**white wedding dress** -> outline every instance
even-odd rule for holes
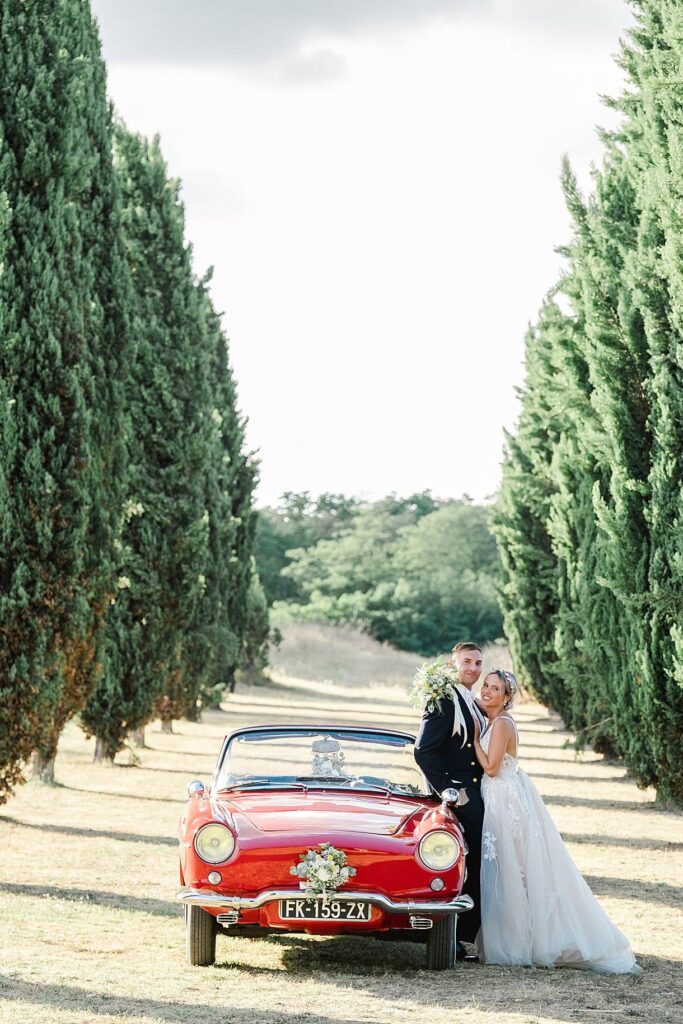
[[[562,966],[589,969],[609,973],[641,973],[627,939],[606,915],[575,865],[534,784],[519,766],[517,757],[506,753],[496,778],[483,775],[481,790],[485,808],[483,830],[481,872],[481,899],[482,925],[476,940],[481,962],[507,965]],[[480,739],[482,748],[487,752],[492,730],[490,726]]]

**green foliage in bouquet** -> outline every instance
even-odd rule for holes
[[[304,890],[312,895],[319,895],[326,896],[329,891],[335,891],[357,873],[355,868],[347,865],[346,853],[335,848],[330,842],[324,842],[316,849],[311,849],[301,855],[300,862],[290,868],[290,873],[300,879]]]
[[[454,670],[444,659],[430,663],[426,663],[421,666],[416,673],[409,694],[409,700],[416,709],[422,712],[426,710],[432,712],[440,708],[441,701],[445,699],[455,700],[455,692],[457,681]]]

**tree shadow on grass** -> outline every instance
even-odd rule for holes
[[[662,813],[664,809],[653,801],[644,801],[640,800],[628,801],[611,800],[607,798],[598,798],[566,796],[560,795],[544,794],[543,799],[545,804],[549,807],[554,806],[587,808],[624,811],[631,811],[635,813],[650,812]]]
[[[357,693],[354,687],[343,693],[325,693],[325,700],[335,705],[335,703],[346,703],[352,708],[361,703],[370,703],[379,707],[396,709],[396,702],[395,697],[374,695],[372,688],[368,694]],[[279,696],[288,693],[299,693],[303,695],[306,708],[312,707],[315,711],[315,706],[308,703],[311,693],[312,687],[304,686],[298,686],[294,683],[277,683],[273,681],[268,685],[267,689],[277,691]],[[230,712],[239,707],[234,703],[230,703],[229,693],[223,702],[222,711]],[[291,700],[289,704],[281,707],[291,707],[295,712],[298,706],[296,700]],[[381,686],[390,686],[398,684],[386,683],[380,683]],[[239,692],[235,696],[243,696],[247,695]],[[408,692],[408,685],[403,689]],[[255,707],[265,707],[263,704]],[[395,709],[392,714],[396,714]]]
[[[85,828],[47,823],[31,823],[5,816],[0,816],[0,824],[5,823],[24,828],[53,833],[91,838],[105,838],[119,841],[176,847],[178,843],[177,839],[166,836],[158,836]]]
[[[343,697],[336,701],[332,697],[329,704],[317,705],[311,704],[307,701],[304,706],[307,712],[313,711],[336,714],[343,712],[352,715],[357,713],[357,706],[362,703],[377,706],[376,714],[386,719],[399,719],[404,720],[414,718],[415,714],[411,715],[411,710],[408,705],[404,711],[396,711],[396,701],[387,701],[375,700],[368,697],[362,698],[353,696],[353,698]],[[265,705],[232,705],[231,710],[241,714],[257,714],[262,710],[268,713],[273,709],[277,711],[284,710],[291,714],[292,710],[292,702],[277,702],[273,701]],[[372,713],[372,708],[366,708],[363,713]],[[391,708],[394,710],[388,710],[384,708]]]
[[[639,977],[628,975],[608,975],[592,971],[522,967],[505,967],[475,963],[458,964],[453,970],[436,973],[425,970],[424,949],[409,943],[384,943],[368,938],[341,936],[312,941],[288,935],[250,941],[267,941],[283,947],[281,962],[287,973],[304,978],[324,978],[328,985],[355,990],[359,997],[377,995],[377,985],[386,986],[393,999],[409,999],[423,1008],[431,1007],[441,1020],[440,1010],[447,1009],[450,1020],[458,1010],[483,1009],[489,1013],[509,1012],[517,1020],[519,1015],[530,1014],[537,1020],[540,1004],[545,1004],[552,1019],[574,1020],[577,1006],[587,1006],[603,1014],[595,1019],[602,1023],[622,1020],[621,1014],[628,1010],[630,1020],[651,1021],[654,1001],[660,1022],[679,1021],[669,998],[662,1004],[662,984],[669,990],[683,979],[683,965],[680,961],[656,956],[639,956],[638,960],[646,972]],[[233,960],[217,964],[218,968],[250,972],[256,978],[262,969]],[[276,968],[267,968],[270,977],[282,972]]]
[[[446,1008],[451,1020],[459,1010],[475,1009],[478,1001],[490,1013],[507,1011],[517,1019],[517,1015],[532,1014],[536,1020],[540,1004],[546,1004],[553,1019],[575,1019],[574,1012],[578,1005],[603,1006],[605,1010],[601,1023],[611,1020],[610,1009],[623,1014],[624,1008],[633,1006],[638,996],[650,1013],[651,997],[642,991],[643,977],[650,991],[660,999],[663,978],[670,987],[675,976],[683,978],[683,965],[679,962],[656,957],[640,958],[648,973],[640,978],[629,975],[615,976],[590,971],[486,965],[473,962],[457,965],[453,970],[436,973],[426,970],[424,949],[409,943],[386,943],[367,938],[343,936],[314,941],[287,936],[278,936],[256,941],[270,941],[283,947],[281,960],[286,973],[305,978],[325,978],[327,985],[355,990],[359,995],[376,995],[379,986],[385,986],[392,999],[409,999],[423,1008],[431,1007],[442,1020],[439,1010]],[[257,977],[261,968],[233,961],[218,964],[219,968],[247,971]],[[632,1019],[651,1019],[633,1012]],[[271,977],[281,971],[269,968]]]
[[[523,756],[526,751],[545,750],[555,750],[559,752],[567,751],[569,748],[563,741],[557,742],[557,739],[553,740],[552,737],[562,737],[562,732],[553,733],[548,731],[531,734],[534,738],[529,738],[530,733],[526,733],[523,726],[520,730],[520,751]],[[527,754],[529,758],[533,758],[537,755],[531,752]],[[545,742],[539,737],[548,737],[549,741]],[[572,757],[572,761],[576,760]]]
[[[632,783],[634,781],[625,776],[618,776],[594,774],[583,774],[579,776],[547,772],[542,770],[534,770],[527,773],[535,779],[541,780],[564,781],[568,781],[571,779],[572,785],[581,784],[585,782],[618,783]]]
[[[439,1018],[444,1009],[451,1021],[458,1010],[469,1011],[480,1001],[485,1013],[506,1012],[516,1019],[525,1014],[538,1018],[540,1005],[545,1005],[553,1019],[576,1019],[577,1007],[588,1007],[602,1014],[593,1018],[603,1023],[623,1020],[622,1014],[628,1010],[628,1020],[647,1021],[655,1008],[660,1024],[679,1021],[680,998],[671,999],[672,991],[683,978],[683,964],[658,956],[638,957],[646,972],[639,978],[599,974],[591,972],[466,964],[438,974],[411,968],[402,957],[399,943],[384,959],[384,969],[368,973],[366,963],[372,940],[338,938],[314,942],[276,940],[285,947],[283,958],[285,971],[273,972],[236,963],[220,963],[218,970],[234,970],[251,976],[281,974],[285,988],[288,973],[323,980],[328,988],[353,989],[354,997],[364,1002],[363,1024],[380,1024],[372,1015],[374,998],[408,1001]],[[45,984],[6,975],[0,977],[0,993],[7,1002],[15,1000],[24,1020],[31,1020],[28,1005],[48,1006],[93,1020],[99,1015],[126,1018],[147,1016],[169,1024],[214,1024],[219,1019],[238,1024],[339,1024],[341,1018],[297,1008],[288,1012],[258,1005],[259,989],[255,983],[252,1008],[235,1008],[212,998],[210,1003],[148,998],[99,992],[69,985]],[[190,978],[210,977],[215,969],[186,969]],[[346,1017],[343,1024],[361,1024],[361,1020]],[[351,943],[359,947],[348,960]],[[666,986],[667,998],[662,1001],[662,986]]]
[[[381,721],[371,721],[360,718],[358,714],[373,714],[367,709],[358,710],[350,706],[336,709],[324,709],[324,717],[317,718],[311,715],[296,715],[290,705],[259,707],[241,705],[234,708],[234,715],[240,720],[235,723],[236,728],[242,728],[250,723],[261,726],[271,724],[292,725],[313,727],[318,724],[328,727],[353,727],[361,729],[377,729],[382,727],[382,721],[394,728],[403,722],[415,728],[416,720],[410,713],[389,715],[380,710],[375,711],[375,715]],[[335,717],[341,720],[335,721]]]
[[[147,752],[173,756],[180,756],[201,757],[205,758],[217,755],[221,747],[220,741],[214,745],[213,753],[211,750],[198,751],[192,750],[180,750],[161,748],[149,745],[139,751],[141,757],[146,756]]]
[[[530,761],[535,762],[545,762],[555,764],[567,763],[573,765],[581,765],[604,764],[601,758],[588,761],[583,761],[574,754],[566,755],[567,748],[560,746],[552,748],[558,751],[559,756],[551,756],[544,754],[539,754],[534,751],[526,751],[526,745],[523,740],[520,743],[520,759],[522,763]]]
[[[666,852],[678,852],[683,851],[683,843],[660,839],[632,837],[625,838],[621,837],[591,834],[578,834],[568,833],[563,830],[561,834],[564,841],[580,844],[595,845],[603,845]]]
[[[214,766],[207,769],[202,769],[195,766],[191,766],[186,769],[178,768],[168,768],[160,766],[149,766],[142,764],[136,766],[136,770],[142,772],[158,772],[170,774],[179,774],[184,776],[189,780],[195,779],[201,776],[210,778],[213,774]]]
[[[75,903],[100,906],[112,909],[140,912],[157,916],[177,917],[182,916],[182,907],[176,903],[150,898],[135,897],[112,892],[30,884],[24,884],[0,882],[0,891],[19,896],[23,895],[33,897],[57,899]]]
[[[425,969],[425,944],[407,941],[386,941],[360,936],[329,936],[322,939],[313,939],[284,933],[255,938],[232,936],[236,943],[247,942],[265,943],[281,950],[283,967],[290,973],[306,975],[323,971],[327,976],[330,972],[360,976],[385,974],[389,971],[400,971],[403,976],[408,972],[417,972]],[[217,967],[223,969],[238,969],[259,974],[262,970],[267,973],[282,974],[282,968],[265,968],[242,963],[234,959],[224,960],[221,955],[221,943],[219,938],[217,949]]]
[[[568,733],[564,725],[547,722],[542,725],[533,724],[525,720],[521,720],[517,722],[519,731],[522,736],[563,736],[568,739]]]
[[[139,801],[168,803],[178,805],[182,805],[186,798],[183,796],[176,798],[167,798],[141,795],[137,792],[133,793],[125,793],[93,789],[83,788],[62,784],[62,788],[68,791],[92,795],[101,796]]]
[[[667,906],[674,906],[681,905],[683,898],[683,887],[671,885],[666,883],[635,880],[598,875],[584,875],[585,880],[596,895],[616,898],[642,901],[646,903],[658,903]]]
[[[83,1014],[82,1020],[92,1021],[98,1015],[123,1018],[147,1016],[171,1024],[214,1024],[220,1019],[235,1024],[275,1024],[304,1024],[307,1020],[314,1024],[340,1024],[339,1019],[295,1010],[291,1012],[222,1006],[215,1001],[209,1003],[183,1002],[104,993],[68,985],[42,984],[0,974],[0,992],[6,1001],[16,1000],[22,1011],[22,1019],[31,1020],[26,1013],[26,1004],[47,1006],[74,1014]],[[343,1024],[369,1024],[366,1016],[363,1021],[347,1018]]]
[[[515,716],[518,722],[518,727],[521,729],[531,724],[538,725],[544,725],[549,726],[554,730],[561,730],[565,728],[559,717],[554,716],[550,717],[536,716],[529,718],[525,717],[523,707]]]

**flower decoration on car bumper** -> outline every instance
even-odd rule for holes
[[[310,849],[301,855],[300,862],[290,868],[290,873],[300,879],[300,888],[312,895],[321,895],[324,899],[329,892],[334,892],[356,874],[356,869],[346,863],[347,859],[345,853],[335,848],[332,844],[325,842],[315,849]]]

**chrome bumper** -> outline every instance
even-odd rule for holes
[[[390,914],[422,915],[437,914],[452,915],[473,909],[473,899],[468,895],[461,895],[448,902],[430,901],[419,901],[397,902],[380,893],[365,892],[342,891],[331,894],[329,898],[340,902],[369,903]],[[297,898],[322,898],[309,896],[300,890],[287,889],[277,890],[266,890],[253,897],[242,897],[222,895],[212,891],[183,887],[176,892],[176,899],[183,903],[211,909],[227,909],[237,911],[257,910],[268,903]]]

